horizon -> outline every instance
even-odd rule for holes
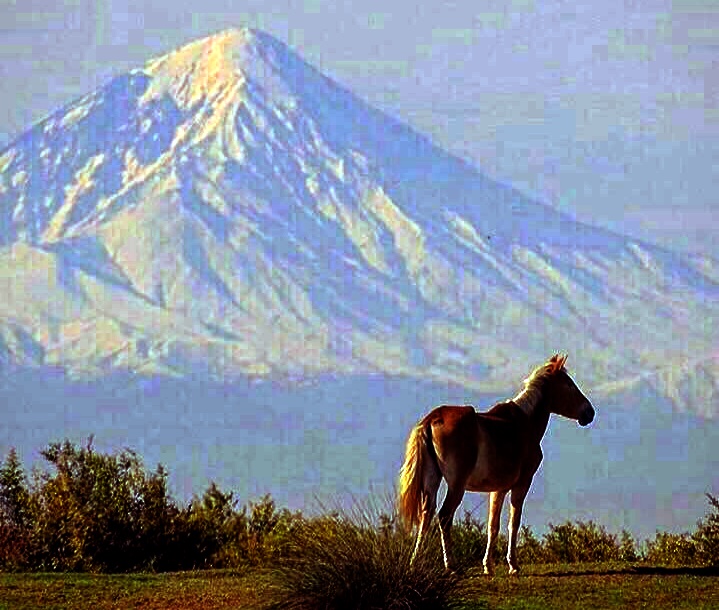
[[[112,383],[77,381],[67,385],[31,369],[9,387],[0,383],[0,399],[20,395],[24,407],[7,420],[5,438],[0,437],[0,460],[14,446],[26,471],[44,463],[39,453],[50,442],[70,441],[81,447],[91,435],[96,450],[111,453],[127,448],[137,452],[149,472],[159,463],[167,467],[169,490],[175,499],[184,503],[203,493],[212,480],[223,490],[232,490],[241,504],[259,499],[268,492],[279,505],[308,514],[336,501],[348,508],[359,502],[390,497],[394,493],[408,435],[421,416],[438,404],[472,404],[480,412],[514,395],[521,385],[519,377],[512,391],[486,394],[437,383],[380,376],[370,385],[365,378],[316,381],[295,389],[268,382],[206,382],[210,389],[201,389],[193,379],[177,379],[165,384],[150,380],[117,379]],[[615,534],[626,528],[638,539],[649,538],[657,529],[678,534],[688,529],[707,512],[705,493],[718,494],[719,477],[712,468],[719,445],[719,424],[690,413],[679,413],[652,393],[608,398],[585,387],[598,414],[587,429],[559,416],[552,417],[542,443],[544,459],[527,496],[523,522],[540,535],[553,523],[594,520]],[[467,492],[457,513],[461,516],[467,510],[479,519],[486,519],[487,494]],[[392,407],[387,414],[366,407],[381,403]],[[447,486],[442,482],[440,498]]]

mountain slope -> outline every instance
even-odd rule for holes
[[[0,291],[7,296],[0,305],[0,357],[6,364],[57,365],[78,376],[97,375],[128,369],[146,374],[297,381],[322,375],[377,374],[428,379],[493,392],[514,389],[530,365],[559,349],[568,351],[582,384],[614,390],[679,363],[687,373],[656,386],[679,407],[716,415],[716,299],[719,292],[718,262],[696,260],[583,224],[484,176],[479,170],[443,152],[418,133],[369,106],[316,71],[276,39],[253,30],[228,30],[153,60],[51,115],[0,152]],[[685,363],[701,361],[714,364],[693,369]]]

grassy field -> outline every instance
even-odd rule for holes
[[[580,564],[571,566],[549,565],[527,567],[521,577],[513,578],[500,574],[491,580],[470,570],[462,579],[456,607],[465,610],[495,609],[500,610],[518,609],[535,610],[546,608],[685,608],[695,610],[719,607],[719,571],[694,568],[660,568],[606,564]],[[265,572],[216,571],[163,574],[98,575],[86,574],[0,574],[0,610],[60,609],[75,610],[135,609],[142,610],[166,610],[224,609],[260,610],[265,607],[266,593],[272,586],[272,575]]]

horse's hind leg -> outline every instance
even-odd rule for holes
[[[492,576],[494,572],[494,561],[493,552],[499,530],[499,524],[502,507],[506,494],[505,490],[496,492],[491,492],[489,496],[489,510],[487,526],[487,544],[483,562],[484,566],[484,574]]]
[[[424,477],[422,491],[422,504],[420,522],[415,547],[409,565],[413,564],[419,551],[423,539],[430,525],[436,509],[436,498],[441,480],[441,475],[438,469],[434,468],[428,468]]]
[[[429,527],[436,508],[436,495],[425,495],[423,502],[422,514],[421,515],[416,542],[410,562],[410,566],[413,564],[419,551],[423,539]]]
[[[446,496],[438,515],[440,524],[441,538],[443,550],[443,556],[446,570],[450,570],[452,561],[451,548],[451,526],[454,515],[463,497],[465,490],[463,485],[448,488]]]

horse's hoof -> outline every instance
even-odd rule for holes
[[[518,577],[520,572],[518,568],[509,567],[509,575],[514,577]]]

